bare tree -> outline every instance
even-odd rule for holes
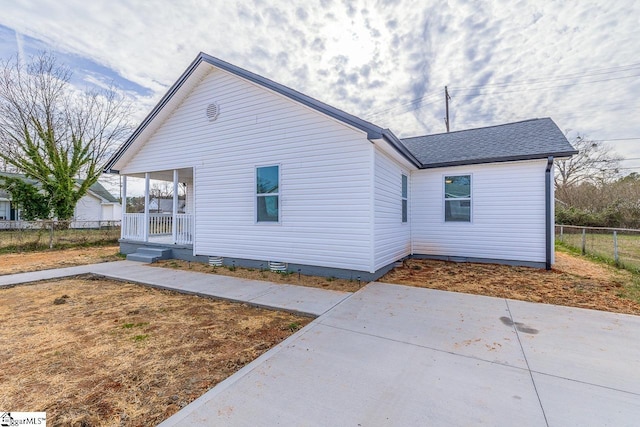
[[[161,199],[168,199],[173,197],[173,183],[165,181],[157,181],[152,183],[150,187],[149,192],[150,197]],[[186,184],[182,183],[178,183],[178,197],[183,198],[186,193]]]
[[[7,166],[39,182],[41,189],[48,197],[53,215],[60,219],[68,219],[72,217],[76,203],[99,178],[103,165],[111,151],[132,130],[128,121],[131,108],[130,102],[113,87],[106,90],[79,90],[70,84],[71,70],[65,66],[58,64],[55,57],[47,53],[42,53],[24,64],[16,58],[0,62],[0,157]],[[84,180],[78,184],[77,178]]]
[[[598,186],[614,181],[619,174],[620,163],[622,157],[613,152],[608,146],[598,141],[594,141],[582,136],[578,135],[571,142],[572,146],[577,149],[579,153],[566,160],[561,160],[557,161],[555,167],[556,171],[555,178],[555,183],[557,198],[563,202],[571,204],[571,191],[577,186],[581,184],[590,184]]]
[[[150,197],[160,199],[172,198],[173,194],[173,184],[165,181],[158,182],[153,182],[150,186],[149,193]]]

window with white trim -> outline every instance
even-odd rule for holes
[[[447,222],[471,222],[471,202],[472,198],[471,187],[471,175],[455,175],[444,177],[444,211],[445,209],[444,220]]]
[[[401,218],[403,223],[406,223],[408,219],[408,179],[407,175],[401,174],[401,194],[402,214]]]
[[[256,167],[256,208],[257,206],[256,218],[257,222],[279,222],[279,165]]]

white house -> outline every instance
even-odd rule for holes
[[[159,198],[155,197],[150,199],[149,204],[149,211],[153,213],[172,213],[173,209],[173,200],[169,198]],[[184,209],[186,204],[184,199],[179,198],[178,207],[178,213],[184,213]]]
[[[78,202],[74,210],[74,214],[73,219],[70,225],[73,228],[96,228],[116,221],[120,221],[122,212],[122,207],[118,200],[100,183],[96,182]],[[20,210],[12,204],[10,195],[5,190],[0,190],[0,221],[14,221],[22,219],[20,215]],[[0,173],[0,181],[3,176],[16,177],[20,178],[33,185],[39,185],[36,181],[26,178],[22,175],[11,173]],[[2,224],[1,228],[7,228],[7,224]],[[82,181],[78,180],[79,185]]]
[[[285,263],[290,271],[367,280],[378,278],[398,261],[407,257],[430,257],[460,261],[470,260],[549,267],[553,262],[553,160],[577,153],[551,119],[546,118],[484,128],[400,140],[391,132],[249,71],[201,53],[107,164],[106,172],[122,174],[124,195],[128,176],[146,178],[145,213],[123,213],[121,251],[135,258],[134,252],[152,247],[165,249],[165,256],[267,268],[270,262]],[[149,179],[172,181],[176,195],[179,182],[187,186],[184,213],[178,213],[178,198],[174,197],[171,221],[163,223],[149,208]]]
[[[91,186],[87,192],[78,202],[74,210],[73,220],[70,226],[73,228],[97,228],[121,220],[122,211],[122,207],[118,199],[111,194],[101,183],[97,182]]]

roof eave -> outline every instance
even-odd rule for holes
[[[147,126],[158,114],[180,88],[197,67],[203,60],[203,55],[201,52],[196,58],[179,78],[171,87],[136,129],[122,145],[112,156],[107,162],[103,168],[103,172],[108,173],[114,173],[119,174],[119,170],[113,169],[113,167],[124,154],[131,145]]]
[[[418,168],[422,168],[422,164],[395,135],[393,132],[388,129],[384,129],[380,137],[390,144],[394,149],[404,157],[411,163]],[[377,139],[375,138],[368,138],[371,139]]]
[[[430,169],[448,167],[473,165],[482,164],[508,162],[517,161],[536,160],[547,159],[551,156],[555,158],[569,157],[578,153],[575,149],[572,151],[534,154],[530,155],[510,156],[463,160],[448,162],[444,162],[428,164],[423,164],[421,169]]]

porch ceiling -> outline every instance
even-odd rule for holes
[[[149,171],[150,175],[150,179],[157,180],[173,182],[173,170],[164,170],[162,171]],[[178,170],[178,176],[180,182],[193,182],[193,168],[183,168]],[[135,173],[133,174],[127,174],[126,176],[134,177],[139,178],[145,178],[145,173]]]

